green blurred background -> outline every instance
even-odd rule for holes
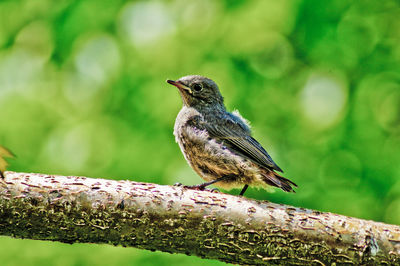
[[[228,109],[239,109],[242,115],[252,122],[255,137],[263,144],[288,177],[299,185],[296,194],[250,189],[245,196],[400,225],[400,5],[398,1],[300,1],[243,1],[213,0],[130,1],[13,0],[0,2],[0,143],[11,149],[19,157],[11,162],[9,169],[17,171],[125,179],[163,184],[196,184],[201,180],[187,165],[172,135],[174,120],[182,104],[176,89],[164,81],[190,74],[200,74],[212,78],[219,84]],[[0,260],[2,265],[183,265],[187,264],[214,265],[222,263],[185,256],[102,245],[78,244],[72,245],[1,237],[0,242]]]

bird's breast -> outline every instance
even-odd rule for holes
[[[177,143],[179,143],[180,139],[184,136],[181,135],[184,134],[187,129],[192,126],[190,122],[194,120],[193,119],[201,120],[204,118],[203,117],[196,109],[189,107],[184,106],[180,111],[177,116],[175,123],[174,130],[174,135]]]

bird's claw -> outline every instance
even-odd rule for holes
[[[196,190],[203,191],[214,192],[218,192],[220,191],[216,188],[206,188],[206,186],[200,185],[195,185],[191,186],[184,186],[184,188]]]

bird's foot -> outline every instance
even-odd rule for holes
[[[202,184],[198,185],[186,186],[184,186],[184,188],[198,190],[202,191],[206,189],[206,187]]]
[[[202,191],[215,192],[219,192],[219,190],[215,188],[207,188],[205,185],[201,184],[200,185],[184,186],[184,188],[196,190]]]

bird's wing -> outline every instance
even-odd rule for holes
[[[250,134],[250,130],[246,124],[238,117],[231,114],[229,114],[230,116],[220,119],[215,123],[206,123],[204,126],[211,136],[223,140],[227,147],[245,156],[261,166],[283,172],[281,168],[276,165],[276,164],[269,155],[266,151]]]

